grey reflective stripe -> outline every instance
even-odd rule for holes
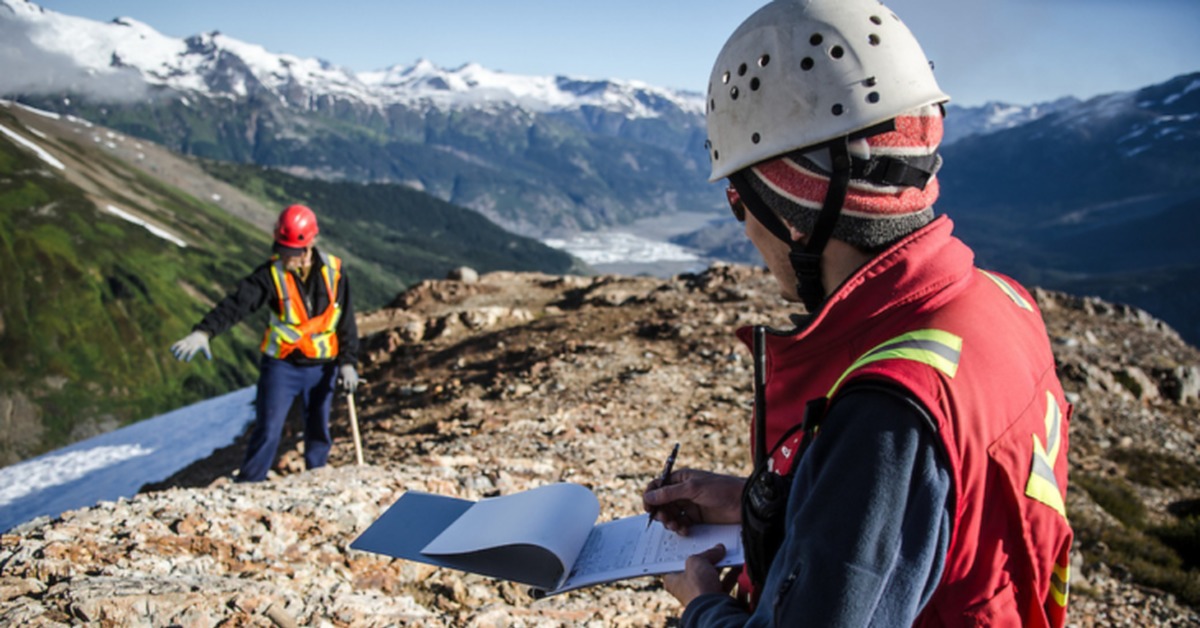
[[[1013,287],[1006,281],[993,273],[981,269],[977,269],[987,277],[1001,289],[1003,293],[1019,307],[1028,311],[1033,311],[1033,308],[1027,300]]]
[[[1050,462],[1043,456],[1034,455],[1031,472],[1045,480],[1051,484],[1057,489],[1058,485],[1053,469],[1050,465]]]
[[[285,317],[289,316],[292,311],[290,293],[288,289],[286,270],[281,261],[277,260],[273,266],[275,284],[281,300],[281,314]]]
[[[1051,574],[1051,581],[1052,587],[1059,593],[1058,597],[1067,597],[1070,588],[1069,581],[1063,579],[1060,575],[1057,569],[1054,569]]]
[[[962,338],[952,333],[935,329],[921,329],[902,334],[882,343],[869,351],[850,365],[829,390],[826,397],[832,399],[841,384],[852,372],[871,363],[891,359],[901,359],[929,365],[951,378],[955,377],[958,368],[962,345]]]
[[[1050,411],[1053,415],[1047,425],[1048,430],[1046,448],[1048,452],[1056,451],[1060,432],[1062,415],[1056,399],[1050,396]]]
[[[879,347],[865,355],[864,357],[869,357],[885,351],[901,349],[915,349],[929,351],[938,355],[953,363],[957,364],[960,358],[961,352],[957,349],[935,340],[926,340],[910,339],[888,344]]]

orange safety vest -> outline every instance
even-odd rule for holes
[[[794,431],[795,425],[823,416],[826,406],[851,382],[869,380],[893,382],[913,394],[932,416],[951,472],[954,509],[951,538],[941,580],[915,625],[1064,626],[1067,609],[1069,553],[1073,535],[1063,506],[1067,484],[1067,434],[1071,410],[1058,380],[1046,330],[1032,297],[1012,279],[974,268],[972,251],[951,235],[950,219],[943,217],[905,239],[847,280],[805,328],[793,334],[760,333],[765,384],[761,398],[766,414],[765,442],[771,451],[767,469],[787,477],[819,430]],[[752,328],[744,328],[738,335],[752,345]],[[755,588],[745,572],[740,583]]]
[[[279,258],[275,255],[271,269],[271,275],[278,298],[277,308],[272,312],[269,325],[264,335],[261,351],[268,356],[280,359],[286,358],[294,351],[299,350],[305,356],[312,359],[329,360],[337,357],[339,348],[336,330],[341,314],[337,290],[341,277],[341,258],[318,251],[322,264],[321,274],[329,300],[327,308],[318,316],[310,318],[294,273],[288,272]]]

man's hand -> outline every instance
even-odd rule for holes
[[[348,364],[343,364],[339,367],[338,384],[339,389],[349,395],[353,395],[359,382],[359,377],[353,365]]]
[[[671,474],[666,486],[660,486],[657,479],[651,482],[643,496],[643,508],[656,520],[661,521],[667,529],[684,536],[688,534],[691,525],[702,523],[718,524],[723,523],[741,523],[741,495],[745,479],[692,469],[684,469]]]
[[[696,597],[709,593],[718,593],[727,592],[715,564],[725,556],[727,550],[721,543],[701,553],[690,556],[686,562],[684,572],[668,574],[664,577],[664,588],[685,607]]]
[[[173,344],[171,348],[172,353],[177,360],[190,362],[192,358],[198,352],[203,352],[206,357],[211,361],[212,357],[208,342],[209,337],[207,333],[202,331],[194,331],[182,339]]]

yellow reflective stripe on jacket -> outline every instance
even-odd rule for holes
[[[1054,472],[1054,468],[1061,453],[1061,433],[1063,418],[1063,413],[1053,394],[1047,390],[1046,395],[1047,408],[1045,417],[1046,439],[1045,445],[1036,433],[1032,435],[1034,452],[1031,467],[1031,472],[1026,489],[1027,496],[1052,508],[1065,518],[1066,513],[1061,491]]]
[[[1033,311],[1032,305],[1010,284],[998,276],[985,270],[978,269],[981,273],[992,281],[1017,305],[1023,309],[1029,311]]]
[[[949,332],[933,329],[927,329],[906,333],[880,344],[867,352],[850,366],[838,379],[827,394],[827,398],[832,398],[844,380],[855,370],[868,364],[887,359],[904,359],[926,364],[935,368],[952,378],[956,375],[962,347],[962,338]]]
[[[1057,605],[1064,608],[1068,605],[1070,570],[1068,561],[1061,564],[1056,564],[1051,574],[1050,583],[1050,593],[1052,598]]]
[[[340,274],[341,266],[340,259],[333,256],[327,256],[319,251],[323,263],[321,273],[330,301],[330,306],[333,310],[324,329],[314,332],[310,338],[320,357],[332,357],[337,326],[341,315],[341,309],[337,299],[338,295],[337,288],[340,283]],[[328,309],[321,316],[324,316],[330,311]]]

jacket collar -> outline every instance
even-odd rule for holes
[[[914,232],[879,254],[845,280],[826,300],[818,311],[809,316],[802,317],[794,330],[773,334],[789,336],[793,342],[810,335],[819,329],[851,330],[895,308],[922,301],[938,304],[964,289],[971,276],[975,255],[965,244],[952,235],[953,223],[947,216],[940,216],[924,227]],[[750,339],[750,328],[737,332],[744,341]]]

